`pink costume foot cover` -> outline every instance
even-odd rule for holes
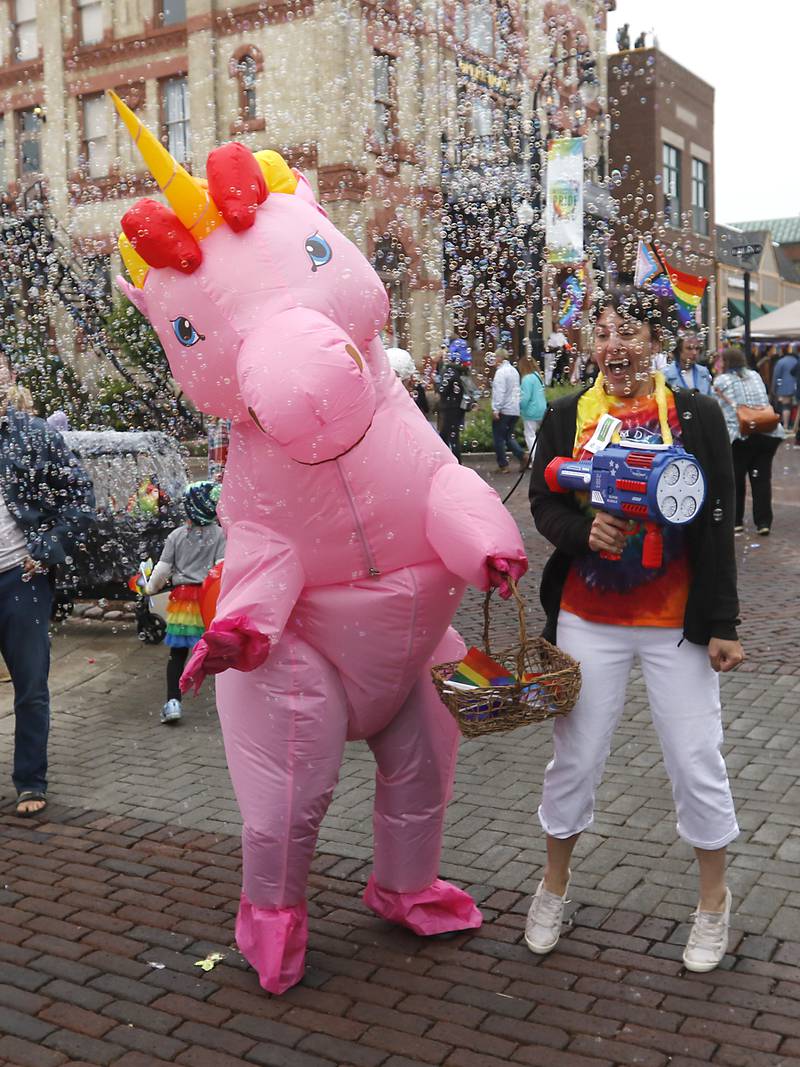
[[[307,923],[307,910],[305,902],[289,908],[271,909],[252,905],[242,893],[236,924],[236,939],[239,949],[248,961],[257,971],[261,987],[273,994],[282,994],[301,980],[304,973],[305,952],[308,938]]]
[[[437,878],[427,889],[411,893],[395,892],[381,888],[371,875],[364,896],[364,903],[377,914],[388,921],[403,925],[420,935],[425,936],[481,927],[482,915],[469,895],[446,881]]]

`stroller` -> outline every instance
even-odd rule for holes
[[[145,643],[156,644],[164,640],[166,621],[153,610],[152,598],[144,597],[130,578],[142,560],[158,557],[169,532],[181,523],[184,517],[182,498],[187,482],[186,468],[176,440],[161,432],[74,431],[63,433],[64,441],[93,479],[99,521],[89,538],[85,551],[78,552],[61,570],[56,580],[55,617],[63,618],[70,614],[77,599],[135,600],[135,615],[138,635]]]

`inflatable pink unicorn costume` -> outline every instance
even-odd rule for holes
[[[134,286],[119,278],[119,286],[157,330],[175,378],[201,410],[234,419],[220,511],[227,535],[227,551],[216,618],[190,658],[182,682],[186,689],[213,672],[227,758],[243,821],[243,891],[236,929],[237,942],[267,990],[280,993],[301,979],[307,934],[305,887],[319,826],[335,786],[346,739],[367,739],[377,761],[373,869],[364,900],[380,915],[424,935],[479,926],[482,918],[469,895],[437,877],[443,822],[454,773],[458,736],[454,721],[439,701],[428,675],[432,663],[461,658],[463,643],[449,625],[467,583],[484,589],[523,574],[527,565],[518,529],[494,492],[473,472],[457,464],[391,371],[378,336],[389,311],[384,288],[363,255],[333,227],[316,203],[307,182],[273,152],[255,154],[235,143],[215,150],[207,161],[208,184],[188,175],[116,97],[114,103],[173,209],[143,199],[124,216],[120,246]]]

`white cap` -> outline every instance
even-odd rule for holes
[[[409,352],[400,348],[387,348],[386,354],[392,369],[403,382],[409,379],[416,373],[416,366]]]

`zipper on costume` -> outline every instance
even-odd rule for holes
[[[367,563],[369,576],[375,578],[379,577],[381,572],[377,567],[375,559],[369,545],[356,505],[355,500],[339,460],[336,460],[336,465],[349,502],[353,517]]]

